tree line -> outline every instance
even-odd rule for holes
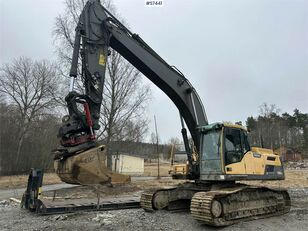
[[[249,131],[249,137],[252,145],[257,146],[262,146],[266,148],[275,149],[283,146],[289,148],[293,149],[295,151],[300,152],[306,157],[308,157],[308,114],[302,112],[298,109],[294,109],[290,114],[286,112],[280,113],[281,110],[278,109],[276,105],[269,105],[265,103],[260,106],[260,114],[256,117],[249,116],[246,121],[246,125]]]
[[[56,68],[54,64],[45,60],[39,61],[34,61],[29,58],[22,57],[9,64],[3,65],[0,70],[0,95],[1,99],[0,110],[0,122],[1,126],[0,133],[0,167],[1,173],[6,173],[13,174],[25,171],[32,166],[36,167],[40,166],[45,167],[50,164],[50,150],[47,155],[46,151],[55,141],[55,136],[51,134],[59,123],[58,117],[54,116],[58,105],[57,99],[61,95],[58,87],[58,78],[56,74]]]
[[[51,154],[51,150],[57,147],[58,141],[56,136],[59,125],[59,119],[53,115],[49,114],[45,114],[31,121],[31,125],[28,124],[26,134],[24,131],[23,122],[17,108],[13,105],[5,103],[0,103],[0,122],[1,126],[0,133],[0,175],[9,175],[27,173],[29,172],[30,168],[37,168],[52,169],[53,157]],[[20,136],[22,136],[22,142],[20,142]]]

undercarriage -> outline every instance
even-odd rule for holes
[[[192,217],[202,223],[213,226],[227,226],[242,221],[253,219],[280,215],[289,212],[291,204],[290,198],[287,190],[262,187],[251,186],[243,184],[237,184],[232,181],[227,183],[185,183],[175,188],[158,189],[145,192],[142,194],[140,203],[142,208],[147,211],[152,211],[164,209],[174,211],[190,210]]]

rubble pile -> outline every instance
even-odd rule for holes
[[[297,169],[295,170],[304,169],[308,169],[308,160],[302,160],[304,161],[299,161],[295,162],[291,161],[284,163],[285,167],[288,169]]]

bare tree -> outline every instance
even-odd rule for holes
[[[267,103],[263,103],[260,107],[259,105],[260,118],[261,124],[259,134],[260,134],[260,143],[264,146],[264,142],[269,147],[273,149],[274,145],[273,140],[274,142],[273,135],[276,131],[280,131],[280,128],[277,126],[275,118],[279,113],[280,111],[275,104],[272,104],[268,105]]]
[[[115,129],[115,140],[122,141],[124,141],[138,143],[142,142],[143,139],[145,134],[148,132],[148,128],[147,123],[148,123],[147,119],[140,119],[136,121],[130,121],[132,120],[122,121],[123,126],[116,126]]]
[[[148,123],[144,111],[145,107],[150,95],[150,88],[142,83],[140,73],[122,57],[116,51],[112,50],[108,59],[105,85],[103,91],[103,99],[101,113],[101,129],[97,137],[104,140],[107,146],[107,163],[110,168],[111,164],[111,152],[109,148],[111,141],[128,140],[140,141],[147,130]],[[75,28],[78,22],[79,16],[86,2],[83,0],[64,0],[65,12],[57,17],[54,30],[55,45],[57,50],[59,60],[61,64],[62,73],[67,76],[71,60],[75,32]],[[100,1],[106,7],[115,15],[120,18],[117,14],[114,6],[111,0]],[[82,84],[79,84],[79,90],[83,92]],[[79,77],[81,73],[81,68],[79,68]]]
[[[278,107],[274,104],[270,104],[270,105],[264,102],[260,107],[259,105],[259,111],[260,115],[268,118],[269,117],[273,114],[273,113],[278,114],[280,113],[281,109],[277,108]]]
[[[177,137],[171,137],[168,141],[168,145],[183,145],[183,142]]]
[[[166,159],[171,159],[173,158],[174,160],[174,156],[175,152],[180,150],[183,145],[179,138],[177,137],[172,137],[168,140],[167,144],[169,147],[167,154]]]
[[[21,58],[14,60],[12,64],[5,64],[0,70],[0,92],[4,95],[6,100],[12,105],[16,106],[19,119],[19,124],[18,141],[16,157],[16,164],[18,163],[21,152],[21,148],[25,137],[35,119],[45,114],[47,110],[55,107],[56,103],[54,97],[57,91],[57,77],[55,65],[47,61],[33,61],[29,58],[21,57]]]

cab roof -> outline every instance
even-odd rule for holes
[[[212,130],[219,129],[223,127],[235,128],[247,131],[247,128],[241,125],[235,124],[224,122],[225,123],[217,122],[216,123],[212,123],[207,125],[198,127],[198,129],[202,132],[204,132]]]

